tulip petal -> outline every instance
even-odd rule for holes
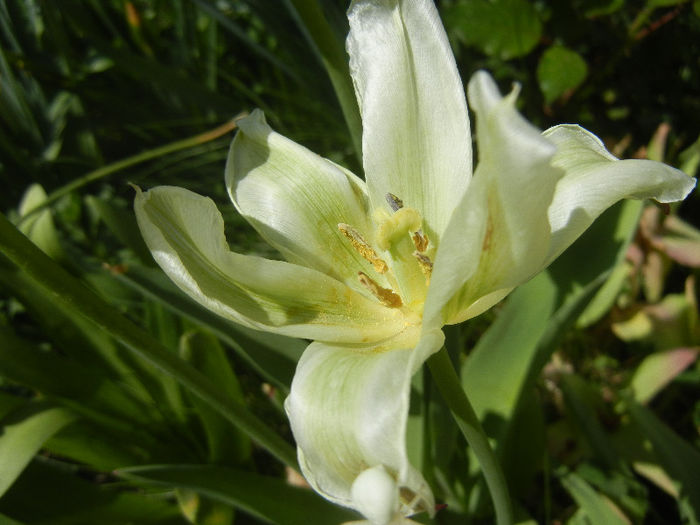
[[[552,229],[552,238],[548,256],[548,263],[554,259],[588,228],[603,211],[618,201],[625,198],[640,199],[651,198],[663,203],[678,201],[684,199],[694,187],[696,181],[679,170],[655,161],[634,159],[619,160],[607,151],[602,143],[595,135],[576,125],[560,125],[547,130],[542,134],[557,145],[557,152],[552,163],[564,171],[565,175],[558,185],[548,214]]]
[[[428,236],[437,241],[447,225],[451,214],[469,183],[471,171],[471,137],[464,91],[446,35],[433,2],[429,0],[379,0],[371,2],[353,2],[349,10],[350,31],[347,41],[351,72],[363,120],[363,163],[373,209],[388,209],[385,199],[386,193],[392,193],[423,215]]]
[[[422,362],[420,356],[429,355],[441,347],[444,339],[440,331],[423,338],[415,348],[384,350],[368,347],[333,346],[316,342],[307,347],[299,362],[285,406],[297,444],[299,460],[303,474],[315,490],[331,501],[367,513],[367,500],[354,501],[352,488],[357,478],[368,469],[381,466],[396,482],[400,490],[400,513],[405,516],[425,509],[432,515],[434,505],[432,493],[420,474],[409,464],[406,453],[405,436],[409,404],[410,378]],[[380,514],[387,509],[376,509]]]
[[[404,329],[403,316],[399,311],[382,306],[379,302],[366,298],[340,282],[315,270],[285,262],[238,254],[230,251],[225,239],[223,218],[211,200],[184,189],[173,187],[159,187],[146,192],[138,191],[135,202],[136,216],[143,236],[155,259],[174,283],[192,298],[210,310],[224,317],[249,327],[290,336],[329,341],[364,342],[386,339]]]
[[[275,132],[267,125],[262,111],[256,110],[249,117],[238,121],[239,130],[231,146],[226,167],[226,184],[231,198],[238,211],[248,220],[267,242],[280,251],[287,261],[313,268],[359,288],[358,271],[372,273],[372,265],[362,257],[338,228],[339,223],[351,225],[371,244],[373,231],[368,219],[368,201],[364,182],[349,172]],[[375,280],[383,284],[381,275],[375,275]]]
[[[530,278],[542,268],[549,249],[550,230],[547,213],[557,183],[563,174],[562,170],[550,164],[556,150],[554,144],[545,138],[516,111],[517,88],[504,99],[489,74],[482,71],[474,75],[469,84],[469,101],[476,114],[476,132],[479,151],[479,163],[469,190],[455,212],[438,248],[424,317],[430,326],[444,322],[451,324],[463,321],[484,311],[503,298],[514,287]]]

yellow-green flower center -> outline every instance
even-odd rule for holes
[[[357,252],[370,263],[377,275],[373,276],[361,271],[358,272],[358,278],[363,287],[380,302],[388,307],[407,309],[414,315],[422,316],[422,311],[432,270],[431,254],[436,250],[422,230],[422,217],[418,211],[409,207],[405,207],[400,199],[392,194],[387,194],[387,201],[393,213],[381,211],[375,215],[375,228],[372,237],[374,243],[370,244],[360,232],[350,225],[341,222],[338,227]],[[389,287],[381,286],[376,280],[388,283]]]

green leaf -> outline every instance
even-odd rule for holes
[[[108,472],[122,466],[155,461],[175,461],[182,460],[182,452],[176,447],[172,447],[156,440],[154,435],[147,436],[146,440],[135,432],[117,432],[110,426],[97,424],[85,419],[81,419],[62,429],[53,436],[45,443],[44,448],[52,454],[61,456],[91,467],[96,470]]]
[[[323,517],[323,523],[340,523],[356,516],[349,511],[334,505],[322,499],[310,490],[293,487],[282,480],[244,471],[211,466],[190,465],[155,465],[151,466],[136,467],[118,470],[117,474],[132,480],[192,490],[215,500],[234,506],[267,523],[282,525],[308,525],[310,517]]]
[[[4,418],[5,416],[25,403],[26,403],[26,398],[4,392],[3,390],[0,390],[0,420]]]
[[[160,271],[131,265],[127,273],[118,275],[118,279],[146,296],[159,302],[175,313],[185,317],[214,334],[222,341],[233,348],[239,356],[257,372],[284,392],[288,393],[296,365],[306,345],[302,340],[256,331],[228,321],[193,302],[186,296]]]
[[[569,472],[560,478],[561,483],[577,503],[588,518],[590,522],[594,524],[617,525],[626,525],[630,523],[628,519],[608,500],[593,489],[588,483],[575,473]]]
[[[550,47],[545,51],[540,59],[537,70],[537,79],[546,103],[550,104],[563,95],[577,88],[587,76],[588,67],[584,59],[577,52],[560,45],[555,45]]]
[[[131,491],[121,491],[113,484],[99,484],[81,478],[76,470],[69,465],[56,462],[49,463],[33,461],[14,485],[0,500],[0,512],[20,521],[33,525],[70,525],[87,524],[114,525],[136,524],[143,525],[183,525],[183,520],[177,506],[158,495],[152,496]]]
[[[653,8],[662,7],[668,7],[676,5],[687,2],[687,0],[646,0],[647,7],[655,7]]]
[[[584,3],[585,9],[585,14],[586,18],[594,18],[605,15],[609,15],[623,8],[625,4],[625,0],[588,0]]]
[[[200,331],[186,333],[181,339],[180,346],[180,354],[197,369],[210,379],[224,393],[232,400],[240,403],[244,401],[243,394],[238,379],[234,373],[223,349],[216,338],[209,334]],[[238,430],[219,414],[195,397],[193,401],[198,408],[196,412],[203,425],[207,439],[209,451],[209,462],[236,465],[244,462],[250,458],[251,452],[251,443],[249,438]]]
[[[0,514],[0,525],[24,525],[20,522],[12,519],[5,515],[1,513]]]
[[[678,348],[671,350],[654,353],[646,357],[640,364],[635,371],[630,383],[636,402],[646,404],[679,374],[698,359],[698,348]]]
[[[45,441],[62,428],[74,421],[76,416],[69,410],[44,403],[30,403],[12,413],[0,421],[0,496],[2,496],[15,481],[43,445]]]
[[[28,237],[40,248],[48,255],[55,259],[59,260],[64,256],[54,224],[51,214],[49,210],[44,210],[34,214],[30,218],[22,223],[21,230]],[[20,218],[30,213],[47,199],[47,195],[41,185],[37,184],[33,184],[26,190],[19,207]]]
[[[557,286],[546,271],[513,292],[495,321],[481,338],[464,363],[461,373],[462,383],[476,412],[484,423],[488,434],[493,436],[500,434],[505,424],[511,419],[522,391],[539,342],[557,305]]]
[[[89,195],[85,197],[85,202],[104,223],[107,227],[118,239],[123,244],[133,251],[139,258],[142,263],[147,264],[154,264],[151,254],[144,242],[137,225],[134,215],[130,206],[127,208],[118,206],[109,200]]]
[[[620,295],[629,277],[630,271],[630,263],[623,261],[615,266],[607,280],[579,317],[576,324],[578,328],[583,329],[599,321],[604,315],[608,313],[613,306]]]
[[[599,467],[597,462],[581,462],[576,469],[577,474],[608,498],[631,518],[632,523],[643,521],[649,508],[649,494],[645,484],[641,483],[636,476],[631,475],[631,470],[625,468],[624,473],[619,470],[612,470]]]
[[[82,283],[69,274],[37,248],[0,213],[0,251],[45,293],[47,299],[89,320],[122,343],[142,360],[157,368],[160,372],[172,376],[180,384],[220,413],[285,464],[296,467],[297,462],[294,448],[240,403],[233,402],[227,398],[203,375],[183,361],[143,329],[126,318],[116,309],[98,297]]]
[[[325,17],[321,3],[316,0],[292,0],[288,3],[297,12],[294,18],[307,39],[325,67],[337,96],[357,155],[361,159],[362,135],[362,125],[358,106],[350,75],[342,37],[334,33],[333,28]]]
[[[105,371],[111,377],[119,376],[121,380],[128,384],[132,391],[144,400],[150,400],[149,395],[135,377],[135,368],[132,361],[122,355],[123,350],[116,347],[113,340],[102,331],[94,330],[93,326],[71,308],[64,308],[55,301],[46,299],[46,292],[39,287],[36,282],[10,264],[0,264],[0,284],[18,299],[41,329],[44,336],[48,339],[63,353],[85,366]]]
[[[87,367],[53,352],[42,351],[12,333],[8,328],[0,327],[0,376],[10,380],[38,390],[46,395],[69,400],[82,406],[86,411],[93,410],[97,419],[106,419],[109,414],[125,417],[142,426],[152,420],[154,414],[147,405],[141,403],[115,382],[109,380],[94,367]]]
[[[636,473],[644,477],[671,496],[677,498],[679,493],[676,485],[660,465],[658,459],[654,453],[649,441],[644,439],[644,432],[635,422],[628,420],[623,420],[613,436],[613,442],[622,460],[631,465]]]
[[[177,499],[181,510],[188,520],[190,522],[195,525],[228,525],[232,524],[235,516],[234,509],[230,506],[201,496],[196,492],[190,490],[178,489],[176,492]]]
[[[690,523],[696,524],[700,522],[700,451],[683,439],[654,415],[651,411],[628,398],[627,404],[631,416],[647,438],[651,441],[653,448],[661,463],[669,474],[679,485],[679,506],[681,514]]]
[[[622,256],[636,224],[637,214],[628,213],[628,202],[609,209],[547,270],[513,292],[490,327],[464,362],[461,371],[462,384],[483,424],[487,434],[496,440],[498,454],[506,467],[506,478],[521,479],[517,461],[505,463],[506,458],[516,458],[520,450],[520,439],[516,414],[525,407],[525,402],[540,373],[568,329],[572,327],[608,276],[612,265]],[[587,265],[581,265],[580,260],[587,260]]]
[[[561,377],[560,386],[568,409],[567,412],[572,418],[593,451],[595,456],[609,468],[614,469],[620,465],[619,459],[615,450],[611,445],[610,439],[599,422],[595,410],[595,406],[600,400],[597,394],[583,378],[572,374],[566,374]]]
[[[607,280],[577,320],[577,327],[582,328],[594,323],[607,313],[614,304],[621,290],[625,279],[628,274],[628,263],[626,259],[627,248],[636,232],[644,204],[640,201],[627,200],[618,204],[600,217],[591,228],[591,233],[584,236],[589,242],[577,243],[571,251],[573,256],[568,258],[572,273],[577,273],[583,281],[593,276],[589,268],[582,268],[578,263],[579,258],[585,251],[593,248],[590,241],[596,237],[600,239],[605,239],[605,249],[598,249],[594,256],[586,258],[592,263],[592,268],[604,268],[606,257],[609,263],[612,259],[614,251],[617,250],[615,257],[616,264]],[[580,245],[584,249],[577,249]]]
[[[686,173],[691,176],[695,176],[700,165],[700,137],[695,142],[685,149],[679,154],[680,168]],[[696,10],[697,8],[698,17],[700,17],[700,0],[695,2]]]
[[[539,17],[532,3],[525,0],[460,0],[445,12],[444,17],[450,33],[455,34],[464,44],[476,46],[489,56],[495,56],[505,60],[529,54],[540,38],[542,27]]]

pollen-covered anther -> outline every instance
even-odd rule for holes
[[[339,223],[338,227],[345,237],[348,238],[354,249],[366,260],[371,263],[376,271],[381,274],[385,273],[388,269],[386,262],[381,259],[373,248],[369,245],[358,231],[350,225],[343,223]]]
[[[412,239],[417,251],[421,252],[425,252],[428,246],[429,242],[428,236],[424,234],[422,230],[419,230],[412,234]]]
[[[395,195],[391,193],[386,193],[385,198],[394,213],[395,212],[404,207],[403,201]]]
[[[426,282],[429,283],[432,272],[433,267],[433,263],[428,256],[422,253],[416,251],[412,254],[417,260],[419,264],[420,268],[426,279]]]
[[[366,288],[383,304],[388,307],[395,308],[400,308],[403,304],[401,297],[392,290],[387,288],[383,288],[366,274],[363,272],[358,272],[359,282]]]

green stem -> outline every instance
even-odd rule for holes
[[[46,292],[46,300],[53,301],[62,307],[76,312],[97,325],[102,330],[121,342],[138,356],[174,378],[185,388],[205,402],[285,464],[297,469],[295,448],[247,410],[243,404],[230,399],[203,375],[165,347],[149,333],[128,319],[118,310],[103,300],[41,251],[21,233],[0,212],[0,252]]]
[[[497,458],[490,445],[477,416],[466,395],[444,347],[441,351],[431,357],[428,362],[434,381],[451,411],[459,427],[478,460],[485,478],[494,505],[497,525],[511,525],[513,521],[511,505],[505,478]]]
[[[95,181],[117,172],[138,164],[181,150],[193,147],[213,140],[230,132],[236,128],[236,122],[246,114],[240,114],[227,122],[215,128],[200,134],[180,140],[134,155],[92,171],[76,179],[52,192],[42,203],[23,216],[18,222],[18,226],[36,213],[46,208],[65,195]]]
[[[317,0],[289,0],[298,16],[301,27],[317,53],[326,69],[340,104],[356,152],[361,162],[362,125],[358,106],[351,80],[348,65],[348,60],[344,48],[326,19]]]

